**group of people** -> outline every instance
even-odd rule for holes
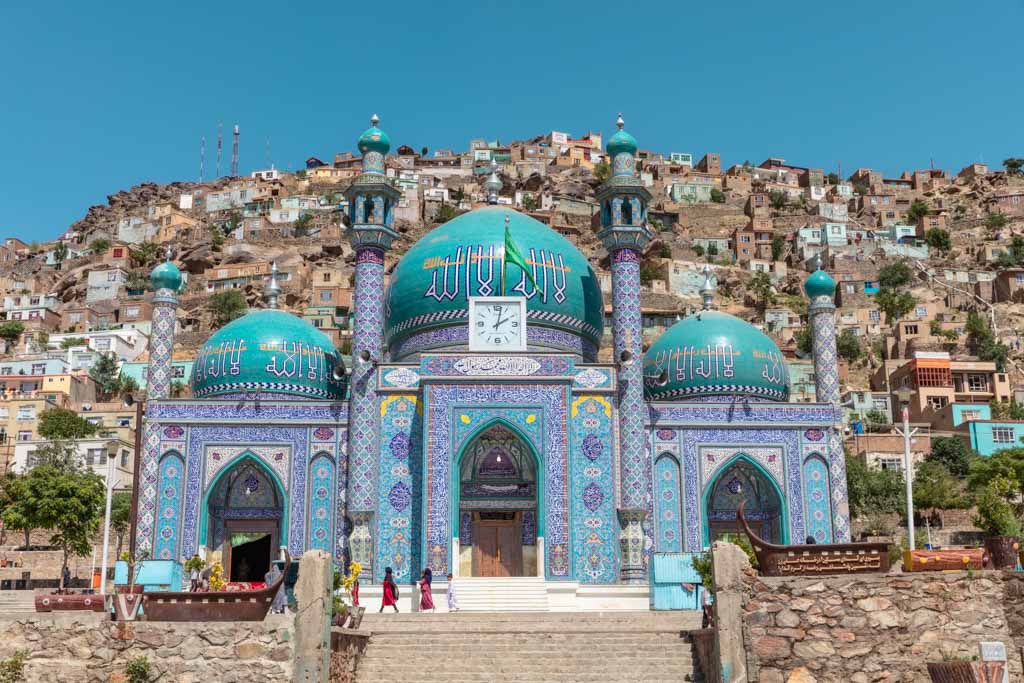
[[[398,613],[397,603],[399,596],[399,591],[393,577],[393,571],[391,567],[386,567],[383,585],[382,601],[379,612],[383,612],[385,607],[390,606]],[[420,611],[436,611],[432,594],[432,572],[430,568],[425,568],[417,584],[420,589],[420,602],[419,607]],[[447,602],[449,611],[459,611],[453,574],[449,573],[447,577],[448,584],[447,593]]]

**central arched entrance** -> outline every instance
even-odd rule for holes
[[[737,521],[736,512],[741,502],[745,502],[744,515],[754,532],[767,541],[777,543],[786,543],[788,534],[782,495],[774,481],[758,464],[744,455],[740,455],[719,472],[704,494],[704,542],[706,546],[727,534],[744,535]]]
[[[285,514],[285,494],[275,474],[254,457],[244,455],[240,460],[220,473],[209,491],[206,507],[208,522],[206,543],[208,548],[220,554],[227,580],[234,582],[263,581],[273,559],[277,557],[278,549],[283,543],[282,531]]]
[[[459,571],[462,576],[488,577],[537,576],[538,503],[539,489],[537,458],[527,441],[510,425],[499,422],[487,427],[470,440],[460,456],[458,472],[459,514]]]

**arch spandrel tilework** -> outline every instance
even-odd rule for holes
[[[322,550],[331,554],[335,541],[334,535],[335,465],[334,460],[327,452],[319,451],[310,462],[309,485],[307,493],[308,509],[307,517],[308,523],[307,548]]]
[[[806,458],[804,462],[805,507],[807,524],[806,534],[813,537],[817,543],[829,543],[833,541],[829,469],[824,459],[819,453]]]
[[[655,524],[655,548],[657,552],[682,552],[683,541],[682,532],[683,518],[681,500],[681,481],[680,464],[674,456],[668,453],[662,453],[657,457],[654,468]]]
[[[184,460],[177,451],[167,451],[159,461],[159,500],[156,510],[157,515],[156,536],[153,558],[163,560],[177,560],[180,555],[178,551],[180,508],[182,497],[182,484],[184,477]]]
[[[377,505],[375,543],[374,581],[383,581],[385,567],[392,567],[396,581],[409,581],[418,576],[420,569],[420,549],[415,539],[419,538],[423,506],[422,457],[422,402],[416,394],[388,395],[380,401],[380,431]]]

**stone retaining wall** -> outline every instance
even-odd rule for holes
[[[272,616],[262,622],[216,623],[176,623],[156,622],[118,623],[107,621],[100,615],[56,615],[0,622],[0,659],[9,657],[19,650],[27,650],[30,656],[26,668],[26,680],[35,683],[93,683],[122,682],[126,665],[133,659],[145,656],[161,683],[210,683],[291,682],[293,669],[292,618]]]
[[[739,580],[730,583],[722,597],[739,594],[747,680],[776,683],[792,680],[868,682],[881,681],[929,681],[926,663],[977,657],[980,641],[1000,641],[1006,644],[1011,681],[1024,680],[1021,651],[1024,646],[1024,576],[1010,572],[895,573],[886,575],[858,575],[812,578],[771,578],[758,576],[742,556],[716,552],[716,560],[747,565],[736,567]],[[744,667],[734,659],[731,663],[734,672]],[[731,617],[723,613],[720,621],[728,626]],[[720,571],[716,565],[716,586]]]

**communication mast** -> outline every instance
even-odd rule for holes
[[[223,125],[221,121],[218,124],[217,144],[216,173],[218,179],[221,175],[222,144],[222,131]]]
[[[235,123],[233,131],[233,141],[231,167],[231,177],[238,177],[238,158],[239,136],[239,125]]]
[[[204,180],[205,162],[205,136],[202,136],[200,146],[200,160],[199,181],[201,184]]]

